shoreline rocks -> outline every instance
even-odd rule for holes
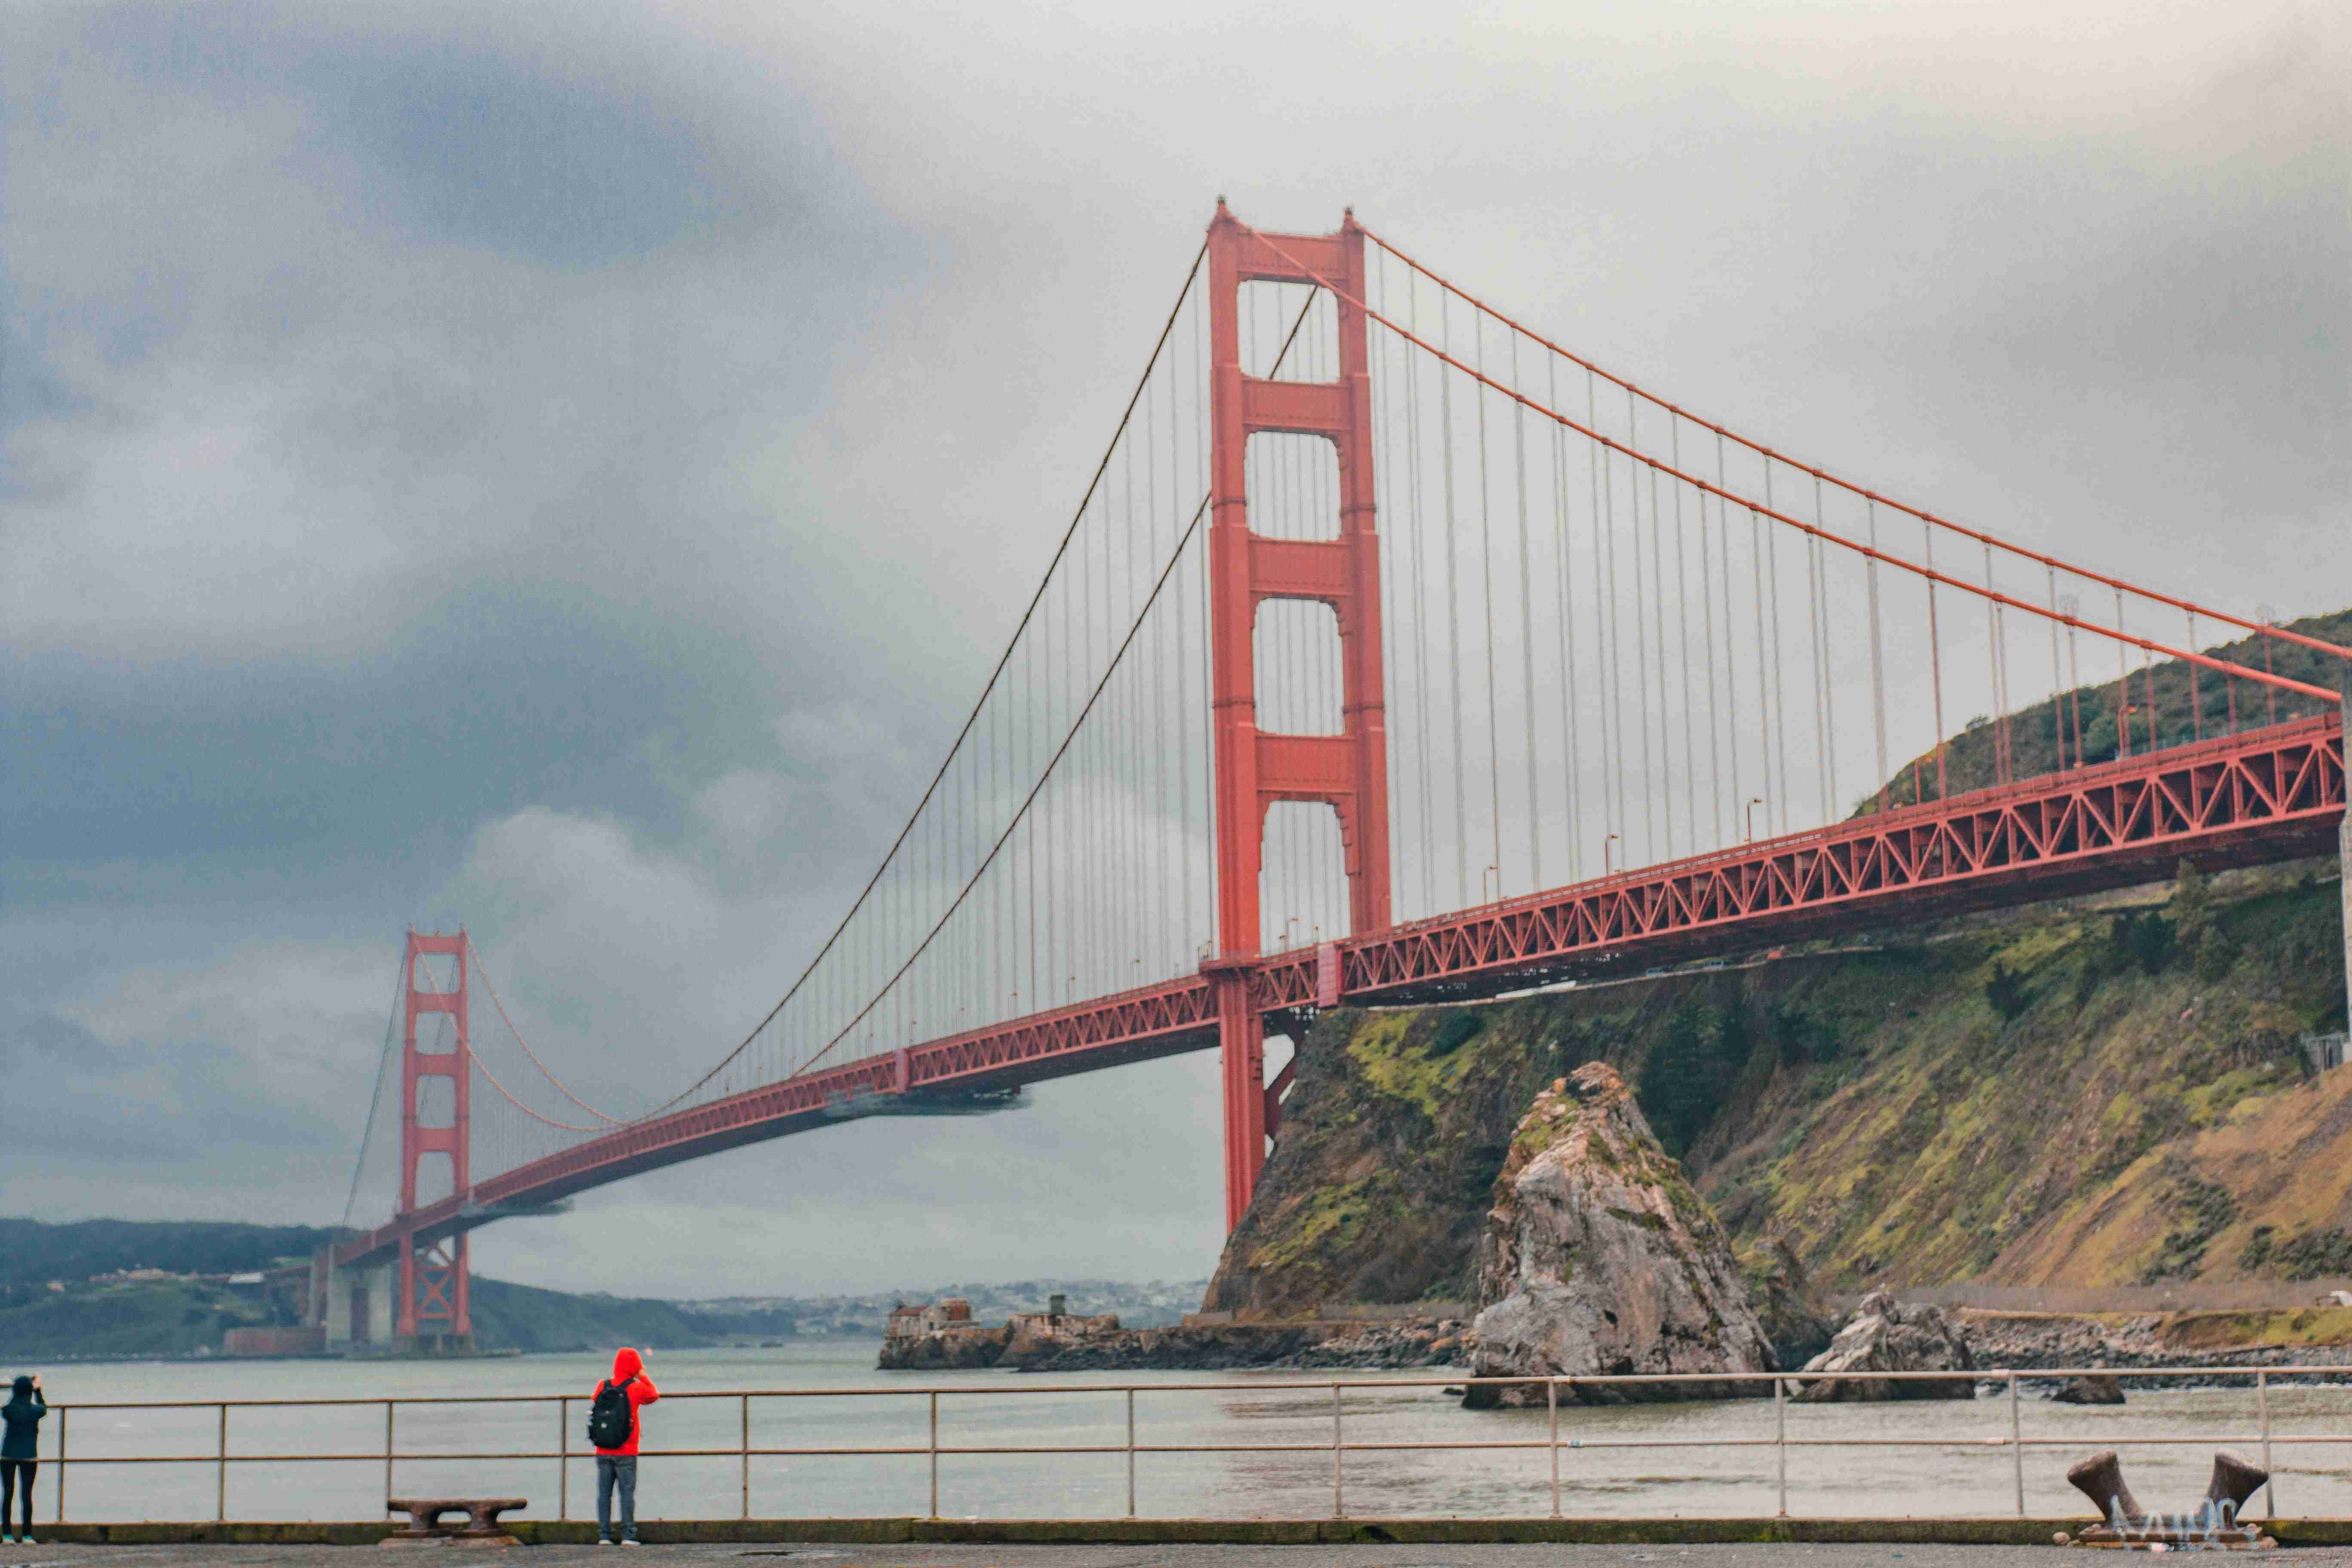
[[[2106,1375],[2089,1375],[2072,1379],[2050,1396],[2054,1402],[2080,1405],[2121,1405],[2126,1403],[2126,1395],[2118,1379]]]
[[[1516,1129],[1481,1241],[1471,1375],[1481,1378],[1639,1373],[1769,1373],[1776,1363],[1725,1230],[1673,1160],[1664,1153],[1618,1073],[1594,1061],[1540,1092]],[[1589,1403],[1729,1397],[1748,1391],[1729,1382],[1602,1387],[1571,1385],[1576,1399]],[[1470,1385],[1464,1401],[1473,1408],[1542,1404],[1544,1384]]]
[[[1802,1373],[1878,1373],[1974,1371],[1975,1363],[1965,1338],[1951,1326],[1940,1308],[1926,1303],[1899,1305],[1891,1291],[1881,1286],[1866,1293],[1850,1321],[1833,1337],[1830,1348],[1805,1363]],[[1799,1383],[1793,1397],[1806,1403],[1974,1398],[1975,1383],[1968,1379],[1911,1379],[1891,1378],[1829,1379]]]
[[[1121,1329],[1115,1317],[1048,1321],[1045,1314],[1019,1314],[1000,1329],[975,1325],[886,1340],[877,1362],[878,1370],[919,1372],[998,1368],[1013,1372],[1067,1373],[1150,1370],[1212,1371],[1277,1368],[1320,1369],[1391,1369],[1454,1365],[1465,1325],[1453,1321],[1411,1321],[1376,1323],[1286,1323],[1194,1325],[1138,1330]]]

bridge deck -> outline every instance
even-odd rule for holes
[[[2331,850],[2347,800],[2342,729],[2327,715],[2042,777],[1370,933],[1338,943],[1339,999],[1360,1005],[1465,998],[1644,964],[2132,884],[2168,875],[2178,858],[2192,855],[2209,869],[2320,854]],[[336,1249],[345,1266],[387,1252],[406,1234],[425,1244],[512,1211],[659,1167],[854,1117],[866,1097],[1024,1084],[1214,1046],[1217,1022],[1209,983],[1195,974],[842,1064],[627,1126],[475,1184],[473,1193],[402,1215]],[[1253,972],[1253,999],[1262,1015],[1286,1021],[1317,1006],[1320,960],[1313,949],[1261,959]]]

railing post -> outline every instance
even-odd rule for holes
[[[59,1407],[58,1444],[55,1506],[55,1521],[60,1523],[65,1521],[66,1471],[68,1461],[68,1419],[70,1409]]]
[[[1332,1385],[1332,1440],[1333,1518],[1345,1518],[1343,1489],[1343,1460],[1341,1411],[1341,1384],[1335,1382]]]
[[[740,1395],[740,1440],[741,1501],[741,1518],[747,1521],[751,1517],[749,1471],[749,1393]]]
[[[2013,1370],[2006,1373],[2007,1391],[2011,1429],[2011,1445],[2012,1448],[2016,1514],[2021,1519],[2025,1516],[2023,1458],[2017,1375]]]
[[[1785,1380],[1776,1376],[1774,1380],[1774,1396],[1776,1423],[1777,1492],[1777,1517],[1788,1518],[1787,1499],[1788,1481]]]
[[[2257,1371],[2257,1392],[2261,1427],[2262,1462],[2267,1476],[2271,1468],[2271,1432],[2270,1411],[2267,1397],[2267,1371]],[[2266,1479],[2263,1490],[2263,1505],[2265,1519],[2276,1519],[2276,1513],[2273,1482]]]
[[[1561,1517],[1561,1487],[1559,1470],[1559,1381],[1556,1376],[1547,1380],[1551,1502],[1551,1516],[1556,1519]]]
[[[391,1512],[389,1502],[394,1483],[394,1401],[387,1399],[384,1403],[384,1493],[386,1500],[385,1512],[388,1517]]]
[[[939,1397],[937,1389],[929,1392],[929,1519],[939,1519]]]
[[[568,1396],[559,1396],[559,1521],[568,1520],[568,1466],[569,1458],[568,1437]]]
[[[216,1477],[216,1521],[226,1522],[226,1491],[228,1405],[224,1401],[218,1406]]]
[[[1131,1384],[1125,1390],[1126,1425],[1127,1514],[1131,1520],[1137,1514],[1137,1463],[1135,1439],[1136,1430],[1135,1410],[1136,1390]]]

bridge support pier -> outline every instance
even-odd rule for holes
[[[1237,1226],[1248,1206],[1264,1163],[1267,1133],[1264,1059],[1265,1024],[1251,998],[1252,963],[1246,960],[1213,960],[1203,966],[1215,993],[1220,1047],[1223,1137],[1225,1215],[1228,1233]]]
[[[1212,666],[1218,955],[1209,968],[1217,986],[1224,1122],[1227,1228],[1245,1212],[1265,1156],[1264,1023],[1250,1006],[1249,963],[1261,952],[1261,873],[1265,815],[1277,800],[1328,805],[1339,818],[1353,933],[1382,930],[1391,922],[1382,639],[1367,317],[1360,305],[1366,284],[1365,234],[1349,214],[1336,235],[1256,235],[1238,224],[1221,200],[1207,236],[1212,422],[1212,516],[1207,546]],[[1259,606],[1267,600],[1302,600],[1329,605],[1337,626],[1343,705],[1339,734],[1273,733],[1259,730],[1254,627]],[[1339,378],[1329,383],[1248,375],[1241,363],[1239,289],[1250,281],[1333,286]],[[1248,513],[1246,444],[1257,433],[1320,437],[1335,447],[1339,509],[1328,538],[1277,539],[1254,531]]]

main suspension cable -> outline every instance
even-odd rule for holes
[[[648,1117],[677,1105],[702,1089],[744,1053],[805,985],[864,907],[937,792],[999,682],[1051,584],[1100,486],[1195,283],[1208,247],[1205,237],[1191,264],[1177,298],[1076,510],[1063,534],[1039,584],[949,751],[908,818],[851,907],[782,997],[740,1044],[683,1091],[645,1113]]]
[[[1623,454],[1633,461],[1714,493],[1725,494],[1703,479],[1672,469],[1669,465],[1585,426],[1514,390],[1499,385],[1434,345],[1410,334],[1293,257],[1264,235],[1235,220],[1243,231],[1253,236],[1303,276],[1329,289],[1390,330],[1409,337],[1417,347],[1539,414],[1562,424],[1602,446]],[[2052,613],[2042,607],[1938,572],[1828,531],[1768,506],[1754,510],[1806,536],[1832,542],[1854,553],[1887,562],[1919,577],[1940,583],[1968,594],[2047,618]],[[2271,676],[2193,650],[2182,650],[2141,635],[2086,623],[2075,622],[2090,632],[2139,650],[2151,658],[2159,653],[2168,658],[2185,660],[2252,679],[2267,681],[2284,690],[2334,703],[2342,702],[2341,693],[2284,677]],[[2311,647],[2352,661],[2352,649],[2310,638],[2298,638]],[[2164,596],[2116,582],[2116,590],[2187,607],[2185,602],[2164,600]],[[1926,521],[1978,538],[1990,538],[1929,517]],[[1880,496],[1884,502],[1915,516],[1925,516],[1914,509]],[[2202,613],[2240,625],[2238,618],[2207,609]],[[1994,543],[2015,553],[2031,553],[2014,550],[1996,539]],[[1802,465],[1789,464],[1807,473],[1813,471]],[[2281,628],[2272,627],[2272,635],[2286,636]]]
[[[1365,237],[1455,297],[1558,354],[1664,410],[1675,413],[1749,449],[1865,499],[1884,504],[1931,524],[2068,574],[2184,611],[2193,610],[2258,635],[2273,636],[2350,660],[2352,649],[2263,622],[2252,621],[2152,590],[2010,542],[1990,533],[1941,518],[1815,467],[1784,456],[1772,448],[1666,401],[1532,331],[1459,287],[1367,227]],[[1240,227],[1263,241],[1265,237],[1243,223]],[[2143,651],[2164,651],[2159,645]]]

